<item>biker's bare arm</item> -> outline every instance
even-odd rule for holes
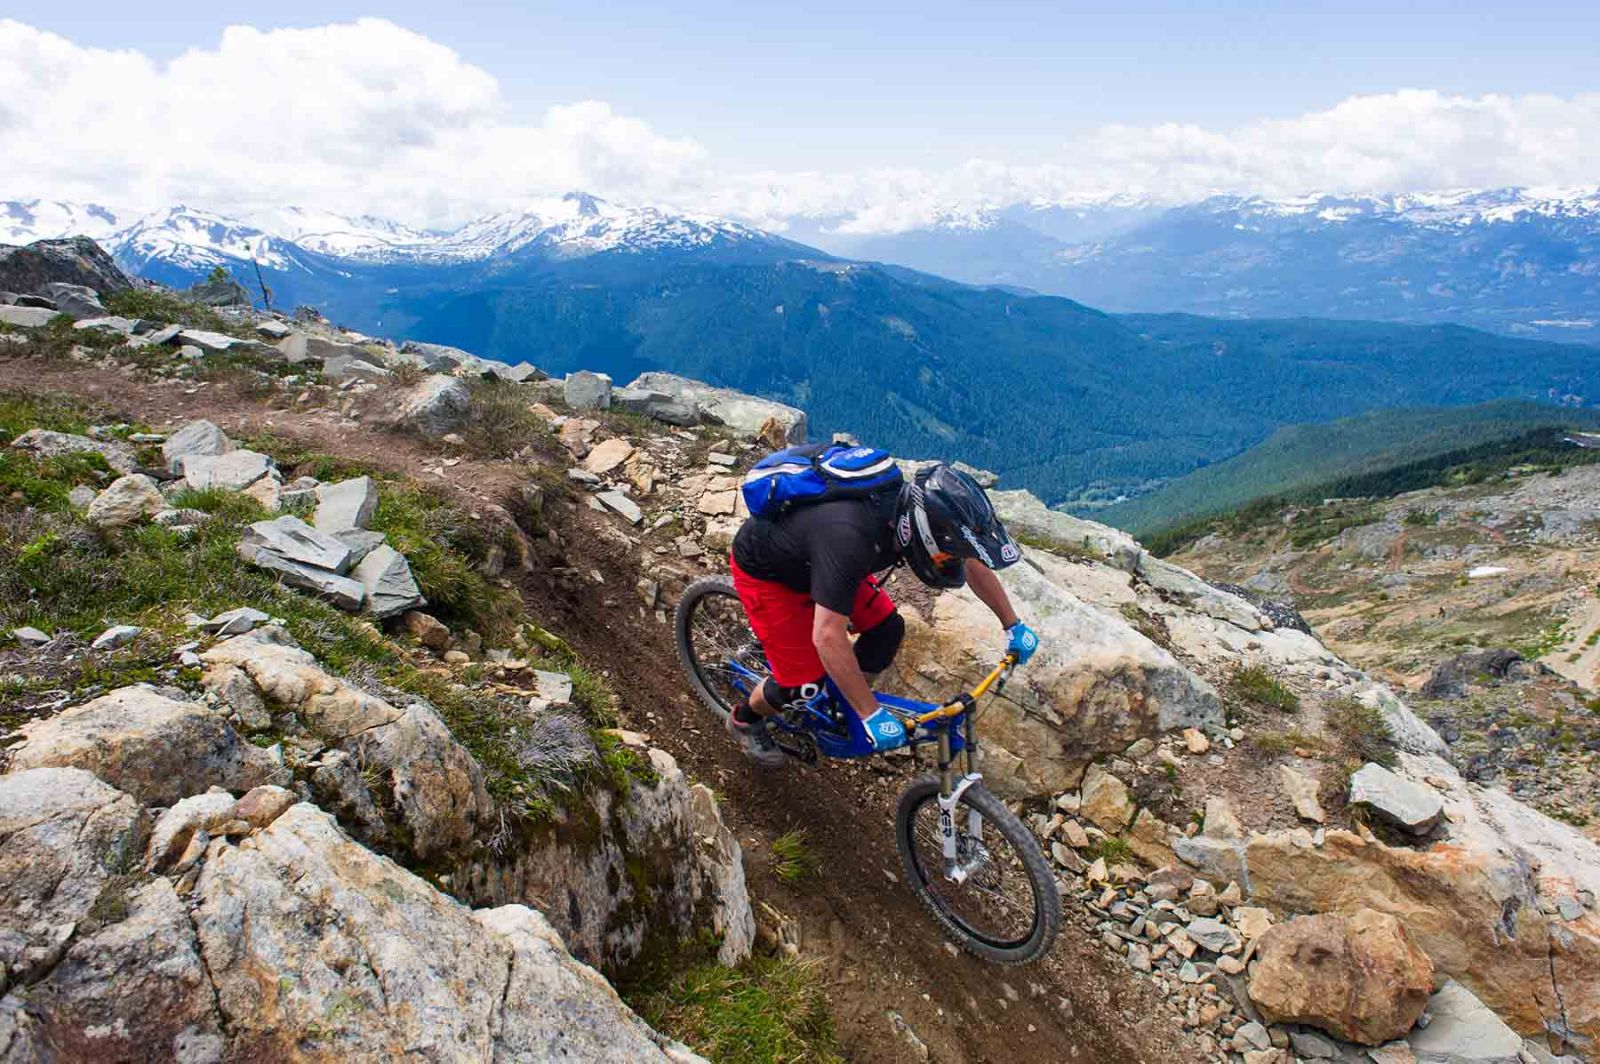
[[[815,607],[812,637],[819,656],[826,671],[855,712],[865,721],[879,709],[870,683],[861,670],[848,634],[848,616],[819,605]]]
[[[1010,629],[1019,619],[997,574],[980,561],[969,559],[965,562],[965,573],[968,584],[976,595],[996,616],[1003,628]]]

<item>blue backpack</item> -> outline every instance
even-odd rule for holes
[[[891,455],[876,448],[835,444],[810,444],[788,448],[769,455],[757,462],[743,480],[741,491],[746,505],[753,517],[775,518],[798,506],[847,498],[861,498],[891,490],[898,491],[904,481],[901,471]]]

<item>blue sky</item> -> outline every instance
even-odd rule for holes
[[[692,136],[731,166],[792,168],[881,162],[941,165],[981,155],[1026,160],[1105,123],[1226,125],[1319,110],[1350,96],[1419,87],[1466,95],[1548,93],[1564,96],[1600,90],[1600,3],[1474,1],[1453,3],[1218,3],[1166,2],[1038,4],[824,3],[392,3],[380,6],[280,0],[245,18],[252,8],[204,3],[11,0],[9,16],[85,45],[132,47],[162,59],[214,43],[225,25],[243,21],[263,28],[313,26],[377,14],[448,46],[496,77],[509,104],[530,110],[586,99],[603,100],[670,136]]]
[[[85,198],[146,208],[179,200],[224,209],[301,205],[439,225],[579,187],[608,197],[710,211],[780,228],[788,218],[828,219],[859,231],[892,231],[988,207],[1123,194],[1173,202],[1214,193],[1401,192],[1499,185],[1593,185],[1600,180],[1600,3],[1175,3],[954,5],[942,3],[728,5],[703,3],[393,4],[382,10],[281,0],[265,15],[203,3],[12,0],[0,21],[0,131],[9,152],[0,195]]]

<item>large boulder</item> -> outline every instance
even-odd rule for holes
[[[111,257],[93,240],[85,237],[40,240],[25,246],[0,246],[0,290],[27,293],[34,292],[54,281],[84,286],[104,294],[133,288],[133,282],[116,266]]]
[[[57,962],[80,922],[86,919],[112,878],[139,864],[145,819],[137,801],[84,770],[70,767],[18,768],[0,777],[0,898],[0,987],[25,980]]]
[[[693,405],[704,420],[725,426],[741,437],[756,439],[770,419],[775,420],[789,445],[805,443],[807,431],[806,414],[798,408],[724,388],[720,388],[669,373],[649,372],[640,376],[629,385],[629,389],[660,393]]]
[[[245,673],[268,701],[295,713],[309,731],[327,744],[350,753],[361,766],[374,773],[384,801],[408,837],[410,850],[419,858],[450,852],[468,843],[492,809],[480,765],[453,737],[431,706],[417,699],[402,708],[326,672],[311,654],[291,644],[281,630],[269,627],[224,640],[200,655],[208,670],[232,667]]]
[[[442,436],[461,428],[465,423],[471,407],[471,394],[465,382],[455,377],[435,374],[406,390],[399,398],[394,420],[397,426],[412,429],[429,436]]]
[[[314,1055],[358,1059],[555,1060],[622,1062],[698,1059],[650,1030],[597,974],[571,958],[540,914],[520,906],[474,913],[400,867],[351,841],[327,814],[305,803],[291,808],[242,847],[214,842],[200,877],[194,923],[235,1059],[299,1059],[318,1046]]]
[[[1036,543],[1043,548],[1069,556],[1077,555],[1095,558],[1127,572],[1134,572],[1143,551],[1139,544],[1125,532],[1049,508],[1032,493],[1024,490],[988,492],[997,513],[1011,534],[1026,543]]]
[[[1087,765],[1104,754],[1119,753],[1135,740],[1182,727],[1220,728],[1223,707],[1215,689],[1134,628],[1119,614],[1090,606],[1028,564],[1006,568],[1000,575],[1015,605],[1041,636],[1041,647],[1026,669],[1019,671],[986,712],[983,728],[986,782],[1007,795],[1052,795],[1076,787]],[[933,701],[970,687],[1001,659],[1004,638],[990,611],[968,589],[936,596],[928,618],[907,616],[907,639],[896,663],[902,687]]]
[[[243,740],[226,721],[203,703],[176,700],[144,684],[122,688],[51,717],[26,723],[20,730],[22,742],[11,749],[11,768],[73,767],[85,769],[144,802],[168,806],[188,795],[201,793],[214,785],[233,790],[247,790],[261,783],[281,782],[285,769],[267,752]]]
[[[31,453],[40,458],[49,458],[82,453],[96,453],[101,455],[112,469],[120,473],[132,473],[137,467],[137,459],[132,446],[117,440],[98,440],[83,436],[40,429],[34,429],[23,433],[12,441],[11,447]]]
[[[1392,916],[1365,908],[1348,917],[1329,914],[1296,918],[1271,928],[1260,938],[1247,992],[1265,1021],[1279,1023],[1300,1023],[1315,1026],[1348,1041],[1375,1046],[1400,1037],[1410,1030],[1426,1007],[1433,988],[1433,966],[1426,953],[1409,938],[1403,925]]]
[[[1440,759],[1402,754],[1397,772],[1413,782],[1431,780],[1441,788],[1449,837],[1425,847],[1392,846],[1372,837],[1334,828],[1317,845],[1305,831],[1275,831],[1203,847],[1185,839],[1177,853],[1215,882],[1238,881],[1254,903],[1282,912],[1354,913],[1369,908],[1404,919],[1409,937],[1426,952],[1439,972],[1461,981],[1520,1034],[1537,1035],[1547,1030],[1567,1030],[1575,1040],[1600,1040],[1600,915],[1589,909],[1570,922],[1543,911],[1586,890],[1600,895],[1600,846],[1573,828],[1543,816],[1502,792],[1468,783]]]
[[[651,784],[634,781],[623,794],[600,788],[585,797],[592,807],[556,826],[543,844],[504,858],[482,857],[471,865],[464,889],[473,904],[494,905],[537,898],[575,956],[608,970],[623,969],[639,958],[651,939],[689,938],[709,931],[718,937],[720,962],[733,965],[749,957],[756,930],[745,883],[740,844],[721,820],[715,797],[704,785],[690,784],[671,756],[653,749],[648,754],[657,779]],[[598,835],[588,825],[606,825]]]
[[[159,878],[131,890],[119,905],[122,909],[72,943],[64,958],[40,980],[0,1002],[0,1009],[17,1019],[7,1060],[144,1060],[221,1061],[226,1053],[222,1022],[186,906],[168,879]]]
[[[36,290],[38,294],[55,303],[58,311],[68,315],[80,322],[85,320],[105,317],[108,313],[97,292],[92,287],[64,282],[50,282]]]

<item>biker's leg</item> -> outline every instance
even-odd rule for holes
[[[853,646],[858,664],[870,683],[876,683],[877,677],[891,665],[903,641],[906,629],[904,618],[895,610],[869,628],[861,632]]]

